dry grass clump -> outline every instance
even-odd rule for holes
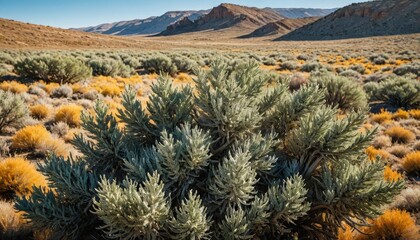
[[[69,104],[69,105],[60,106],[55,115],[55,121],[58,122],[64,122],[71,126],[79,126],[81,123],[81,113],[83,109],[83,107],[78,105],[73,104]]]
[[[398,195],[395,199],[395,201],[389,206],[392,208],[404,209],[411,212],[419,212],[420,210],[420,186],[412,186],[414,187],[409,187],[401,191],[400,195]]]
[[[12,236],[13,236],[15,232],[21,232],[23,226],[22,226],[25,222],[20,213],[16,212],[16,211],[13,206],[13,203],[0,200],[0,239],[13,239]],[[14,238],[17,239],[21,239],[19,238]]]
[[[16,133],[12,138],[12,148],[20,150],[35,150],[42,142],[51,137],[50,133],[47,130],[43,125],[34,125],[32,126],[28,126],[23,128]]]
[[[175,79],[174,81],[176,82],[183,83],[188,83],[192,81],[192,78],[186,73],[179,73]]]
[[[386,111],[385,111],[382,109],[380,113],[375,114],[371,115],[370,119],[375,122],[380,124],[385,122],[390,121],[392,120],[392,116],[393,116],[390,112]]]
[[[33,151],[38,154],[45,155],[49,152],[52,152],[59,156],[67,156],[68,152],[66,147],[63,142],[59,140],[52,137],[52,136],[43,125],[31,125],[23,128],[16,133],[12,138],[12,148],[17,150],[26,151]]]
[[[372,142],[373,147],[381,149],[382,148],[386,147],[390,147],[392,144],[391,138],[389,136],[385,135],[379,135],[374,139],[373,144]]]
[[[15,81],[5,81],[1,83],[0,84],[0,89],[5,91],[9,91],[13,93],[23,93],[28,91],[28,87],[26,85],[19,83]]]
[[[369,235],[365,235],[359,234],[356,238],[357,240],[386,239],[394,239],[415,240],[420,239],[419,229],[414,220],[413,220],[408,212],[401,210],[387,210],[384,214],[380,216],[371,222],[372,225],[363,229],[363,231]]]
[[[385,134],[391,137],[393,143],[397,142],[400,143],[407,143],[413,141],[415,138],[415,134],[409,130],[399,126],[395,126],[390,128],[385,131]]]
[[[405,171],[409,173],[416,174],[414,175],[420,176],[420,151],[417,151],[409,153],[402,159],[402,165]]]
[[[397,112],[396,112],[392,115],[392,119],[406,119],[410,117],[409,111],[408,113],[407,111],[400,109],[398,109]]]
[[[63,122],[58,122],[51,126],[51,127],[50,131],[54,134],[55,134],[60,137],[62,137],[66,135],[69,131],[69,127],[67,123]]]
[[[50,109],[46,106],[41,104],[39,104],[30,107],[30,115],[35,118],[39,120],[40,120],[44,119],[48,117],[50,113]]]
[[[380,149],[376,149],[375,147],[371,146],[369,146],[366,150],[367,155],[369,160],[376,160],[377,156],[379,156],[382,160],[386,160],[389,159],[390,155],[388,152]]]
[[[44,176],[36,170],[36,168],[33,164],[26,160],[22,158],[7,158],[7,159],[0,161],[0,196],[5,195],[11,194],[21,196],[31,194],[33,186],[47,186],[47,182]]]
[[[419,120],[420,120],[420,109],[413,109],[409,111],[408,110],[409,115],[413,118]]]
[[[110,85],[108,86],[106,86],[102,87],[101,94],[105,96],[108,96],[113,97],[118,96],[120,95],[122,91],[118,86]]]
[[[403,178],[403,176],[399,173],[396,171],[392,170],[392,168],[391,167],[387,165],[384,170],[384,179],[387,181],[391,181],[389,182],[395,181],[395,182]]]
[[[396,145],[386,150],[388,151],[388,152],[397,157],[400,158],[404,157],[410,150],[407,146],[401,145]]]

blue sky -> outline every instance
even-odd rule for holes
[[[134,0],[31,0],[0,0],[0,18],[4,18],[33,23],[65,28],[76,27],[83,27],[124,20],[139,19],[146,18],[150,16],[157,16],[172,10],[196,10],[209,9],[222,3],[227,2],[249,6],[260,7],[285,7],[332,8],[344,6],[356,2],[364,1],[362,0],[357,1],[351,0],[246,0],[227,0],[223,1],[211,0],[154,0],[150,1]]]

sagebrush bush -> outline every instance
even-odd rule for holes
[[[89,65],[92,69],[93,75],[96,76],[107,76],[116,77],[118,76],[123,77],[127,77],[131,76],[134,72],[134,70],[129,66],[120,61],[112,59],[106,59],[108,58],[104,59],[93,59],[88,62]]]
[[[385,132],[386,135],[390,136],[393,142],[403,143],[407,143],[413,141],[415,138],[416,137],[414,133],[409,130],[399,126],[395,126],[387,129]]]
[[[291,61],[285,61],[287,62],[282,62],[280,65],[280,70],[295,70],[297,68],[297,64],[295,62]]]
[[[55,114],[54,120],[57,122],[64,122],[71,126],[79,126],[81,122],[81,112],[83,111],[83,107],[75,104],[71,104],[67,105],[63,105],[58,108]]]
[[[56,98],[68,98],[72,96],[73,95],[73,91],[71,87],[70,86],[66,84],[67,85],[62,85],[59,87],[54,89],[51,93],[51,97]]]
[[[379,161],[367,161],[364,151],[372,139],[374,131],[359,132],[366,119],[366,112],[350,112],[339,117],[339,110],[325,104],[323,92],[316,84],[309,84],[292,93],[286,84],[278,84],[273,88],[267,88],[269,80],[259,69],[259,63],[250,62],[230,68],[226,62],[217,60],[209,71],[200,71],[195,81],[195,93],[189,86],[174,88],[169,78],[162,77],[152,85],[152,92],[145,107],[138,98],[133,88],[128,88],[122,95],[122,107],[118,114],[119,123],[109,112],[109,107],[101,102],[96,103],[93,114],[82,114],[82,124],[85,134],[77,134],[72,142],[81,155],[76,159],[51,156],[38,168],[46,175],[53,191],[35,187],[32,196],[17,199],[16,208],[22,211],[35,229],[50,229],[53,239],[76,239],[102,234],[104,238],[139,239],[184,238],[189,239],[208,238],[212,239],[283,238],[288,239],[294,236],[304,239],[331,239],[336,237],[338,228],[344,223],[357,228],[358,219],[373,218],[380,214],[382,205],[390,202],[403,186],[403,180],[389,181],[384,179],[384,165]],[[120,122],[125,128],[119,128]]]
[[[401,76],[401,75],[405,75],[410,73],[415,74],[418,78],[420,75],[420,63],[409,63],[411,64],[407,64],[397,67],[398,68],[394,69],[394,73]]]
[[[46,106],[41,104],[36,104],[38,105],[31,106],[30,109],[30,114],[32,117],[37,119],[40,120],[44,119],[48,117],[50,113],[50,111],[49,107]]]
[[[420,151],[417,151],[409,153],[402,159],[402,165],[404,169],[407,173],[413,174],[419,176],[420,176]]]
[[[372,91],[371,100],[376,101],[380,101],[390,106],[391,107],[405,109],[416,109],[420,108],[420,81],[402,77],[397,78],[391,78],[379,84],[379,87],[373,93]]]
[[[143,62],[143,66],[146,71],[150,73],[165,73],[174,76],[178,71],[176,64],[172,62],[171,58],[168,57],[162,54],[157,54],[151,57],[150,57]]]
[[[37,171],[35,166],[30,162],[22,158],[8,158],[0,161],[0,197],[4,197],[5,195],[14,196],[14,195],[21,196],[31,194],[33,186],[46,186],[47,184],[45,177]]]
[[[17,62],[14,66],[17,73],[23,77],[32,79],[37,80],[43,80],[47,82],[53,82],[62,84],[67,83],[73,83],[90,77],[92,72],[90,68],[80,61],[75,58],[70,57],[66,57],[50,56],[46,55],[44,56],[36,57],[32,57],[26,58]]]
[[[361,85],[348,78],[340,76],[336,76],[330,73],[321,73],[317,74],[313,74],[309,80],[315,82],[321,87],[319,88],[324,89],[324,93],[326,103],[334,107],[337,107],[345,111],[354,110],[358,111],[367,107],[367,98],[365,93]]]
[[[15,127],[20,126],[25,118],[29,115],[27,107],[23,99],[20,95],[11,93],[12,92],[6,92],[0,89],[0,133],[6,127]]]

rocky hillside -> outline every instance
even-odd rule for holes
[[[232,27],[238,27],[246,29],[254,29],[269,23],[283,19],[284,17],[272,10],[268,9],[261,9],[242,6],[231,4],[222,4],[212,9],[208,14],[206,14],[194,21],[185,18],[175,24],[168,26],[166,30],[159,34],[164,36],[196,31],[209,30],[217,30]]]
[[[322,17],[327,15],[337,10],[336,8],[332,9],[328,9],[310,8],[273,8],[271,9],[275,11],[281,15],[287,18],[295,18],[316,17]]]
[[[208,10],[203,10],[201,11],[171,11],[157,17],[150,17],[146,19],[138,19],[127,21],[123,21],[112,23],[107,23],[96,26],[74,29],[81,31],[115,35],[137,35],[154,34],[159,33],[166,29],[167,26],[172,24],[184,18],[195,20],[204,14],[208,13]]]
[[[324,40],[337,39],[356,38],[374,36],[397,35],[401,34],[420,33],[420,1],[416,0],[383,0],[381,1],[373,1],[349,5],[327,16],[320,20],[296,30],[279,38],[278,40]]]
[[[94,49],[113,48],[138,48],[144,45],[142,41],[135,39],[130,39],[125,37],[113,36],[69,30],[45,26],[4,19],[0,18],[0,48],[8,49],[12,48],[17,49],[22,49],[26,48],[33,49],[53,49],[90,48]]]
[[[289,18],[283,19],[275,22],[269,23],[257,29],[251,33],[243,36],[241,37],[244,38],[259,37],[275,35],[279,34],[283,35],[288,33],[303,26],[311,23],[316,21],[317,20],[321,18],[319,17],[307,17],[305,18],[296,18],[298,19]]]

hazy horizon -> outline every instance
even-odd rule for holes
[[[61,0],[42,0],[38,1],[28,0],[16,0],[12,1],[0,0],[0,17],[13,20],[63,28],[73,28],[93,26],[106,23],[137,19],[144,19],[153,16],[159,16],[169,11],[200,10],[210,9],[222,3],[232,3],[246,6],[264,8],[264,7],[281,8],[336,8],[345,6],[360,1],[348,0],[337,0],[333,2],[325,0],[312,1],[310,0],[288,0],[284,1],[268,0],[242,0],[220,1],[216,0],[202,1],[181,0],[177,1],[164,0],[146,1],[127,0],[123,2],[122,1],[104,0],[100,1],[78,0],[71,1]]]

